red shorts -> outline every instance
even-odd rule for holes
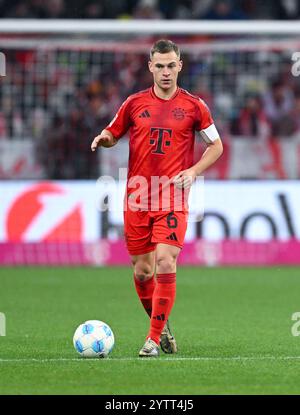
[[[166,212],[158,211],[154,212],[148,211],[135,211],[128,209],[130,210],[124,211],[124,231],[128,252],[132,255],[140,255],[155,250],[157,244],[161,243],[173,245],[182,248],[187,227],[188,212],[184,211]]]

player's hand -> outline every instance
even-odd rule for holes
[[[101,146],[105,147],[110,146],[111,142],[111,138],[110,135],[103,133],[101,133],[101,134],[95,137],[91,145],[91,150],[95,152],[96,148]]]
[[[196,172],[191,168],[182,171],[174,177],[173,181],[174,185],[178,188],[190,188],[192,184],[196,178]]]

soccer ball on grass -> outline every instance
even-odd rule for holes
[[[101,321],[95,320],[88,320],[79,326],[76,330],[73,337],[73,343],[76,350],[81,356],[89,358],[94,358],[96,357],[103,358],[107,357],[112,350],[114,346],[114,335],[110,327],[105,323]]]

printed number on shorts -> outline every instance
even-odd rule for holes
[[[174,216],[174,212],[172,212],[167,215],[167,224],[169,228],[177,228],[178,224],[178,221],[175,215]]]

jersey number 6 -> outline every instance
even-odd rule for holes
[[[174,212],[172,212],[167,215],[167,224],[169,228],[177,228],[178,224],[178,221],[175,215],[174,216]]]

